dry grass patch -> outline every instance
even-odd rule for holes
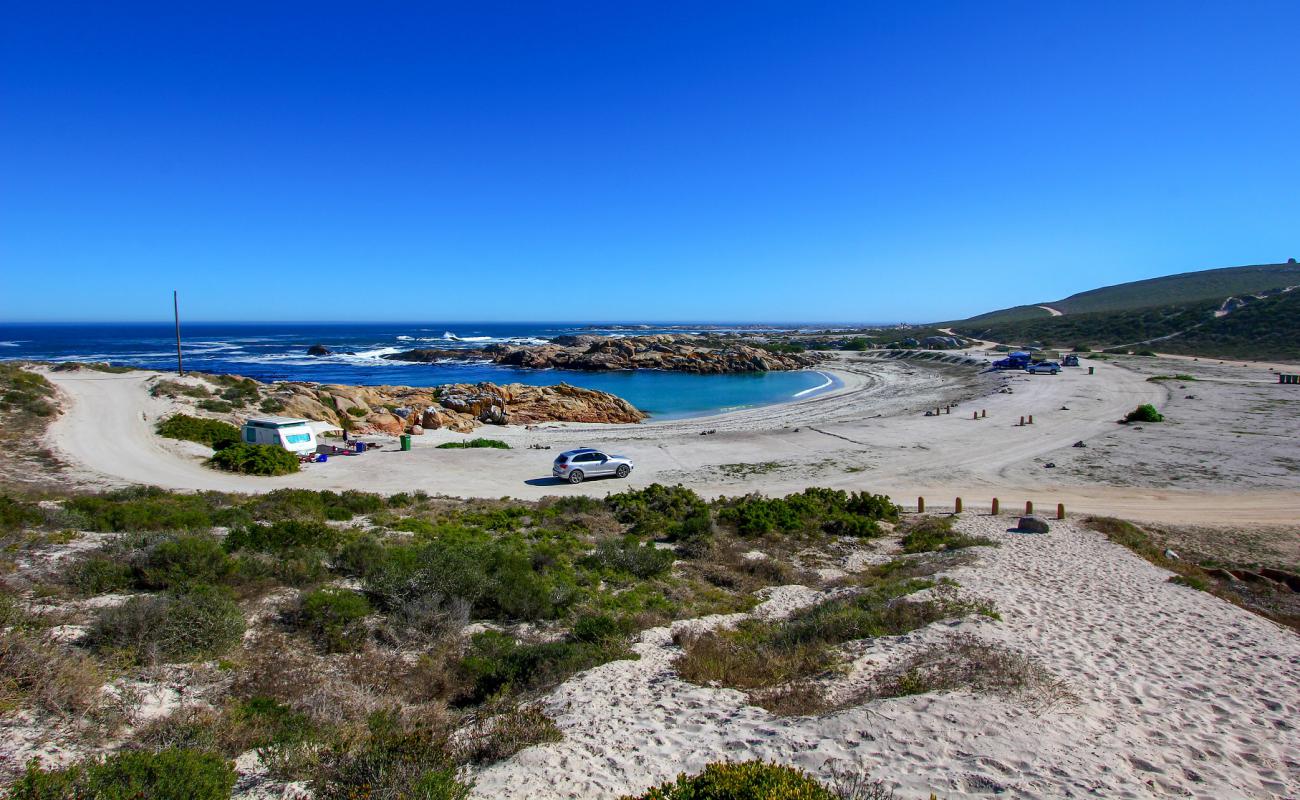
[[[927,647],[902,662],[877,674],[868,690],[857,701],[961,690],[996,695],[1021,704],[1039,715],[1052,709],[1077,707],[1079,700],[1067,683],[1057,678],[1036,660],[1020,652],[982,640],[970,634],[957,634]]]

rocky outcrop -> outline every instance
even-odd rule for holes
[[[312,356],[327,356],[332,354],[334,352],[329,348],[322,344],[314,344],[307,349],[307,355]]]
[[[498,364],[536,369],[566,369],[588,371],[655,369],[705,374],[801,370],[815,365],[825,356],[812,352],[776,353],[752,344],[678,335],[655,335],[624,338],[578,335],[558,337],[548,344],[536,345],[494,344],[480,350],[455,351],[435,350],[415,350],[384,356],[392,360],[424,362],[455,358],[487,358]]]
[[[418,426],[424,430],[442,428],[467,433],[485,424],[531,424],[554,421],[624,424],[640,422],[647,416],[625,400],[609,393],[567,385],[535,386],[520,384],[453,384],[437,387],[371,386],[328,385],[302,382],[256,383],[258,396],[244,407],[219,416],[235,424],[263,412],[257,409],[274,408],[274,414],[332,422],[355,433],[403,434]],[[197,404],[197,399],[176,395],[175,402]],[[214,416],[209,413],[195,411],[201,416]]]

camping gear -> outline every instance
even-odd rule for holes
[[[362,454],[366,452],[367,444],[363,441],[355,441],[355,452],[358,454]]]

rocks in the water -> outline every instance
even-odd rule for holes
[[[328,356],[333,354],[333,351],[327,346],[318,343],[309,347],[307,351],[307,355],[312,356]]]
[[[1048,533],[1050,528],[1047,521],[1041,517],[1034,515],[1029,516],[1022,516],[1019,518],[1016,530],[1020,532],[1031,533]]]
[[[740,342],[722,342],[702,337],[678,335],[655,335],[621,338],[584,335],[558,337],[550,343],[540,345],[494,344],[480,350],[414,350],[383,356],[391,360],[426,362],[457,358],[463,359],[486,358],[498,364],[536,369],[568,369],[594,371],[657,369],[704,374],[716,374],[796,370],[814,366],[826,356],[817,352],[774,353],[760,347]]]

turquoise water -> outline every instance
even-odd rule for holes
[[[538,342],[561,334],[594,332],[590,326],[555,324],[326,324],[228,324],[202,323],[183,327],[183,349],[186,369],[248,376],[264,381],[295,380],[345,384],[430,386],[482,382],[548,385],[562,382],[617,394],[657,419],[692,417],[788,401],[833,389],[838,384],[823,372],[809,371],[723,375],[698,375],[648,370],[625,372],[586,372],[555,370],[529,370],[477,362],[421,364],[387,361],[381,356],[417,347],[472,348],[493,342]],[[0,324],[0,359],[32,359],[62,361],[99,361],[168,371],[176,367],[174,332],[170,324],[25,325]],[[306,356],[307,346],[320,343],[336,352],[326,357]],[[644,325],[634,333],[656,332],[667,328]]]

